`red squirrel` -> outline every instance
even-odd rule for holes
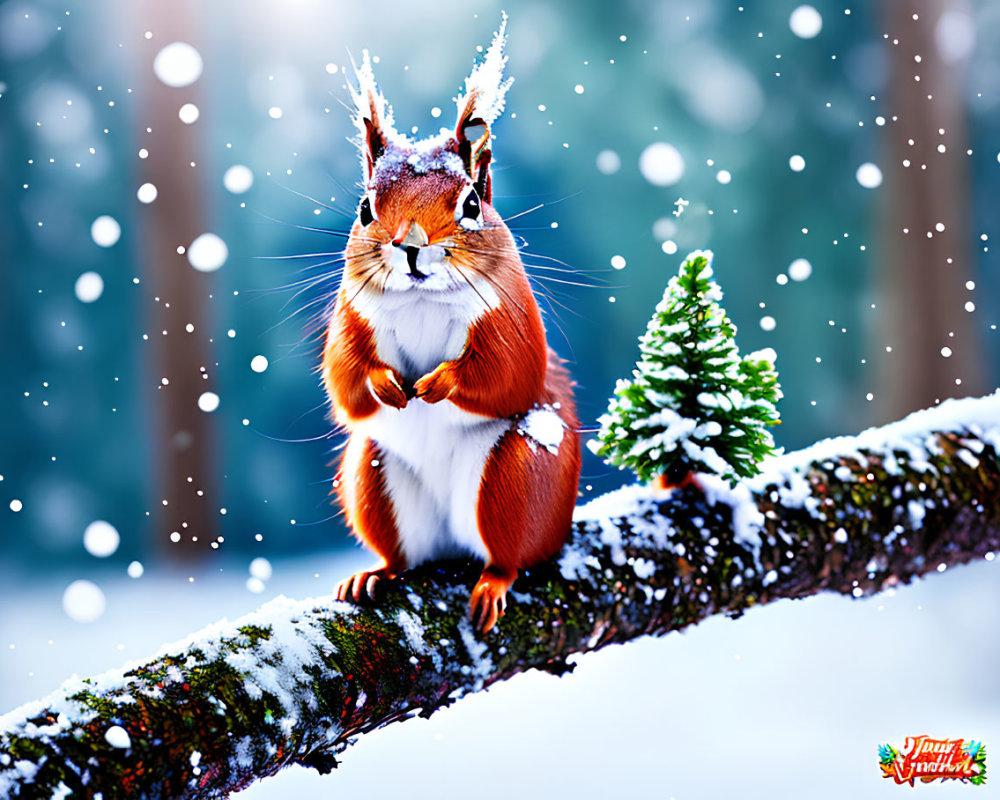
[[[367,51],[357,75],[354,121],[359,132],[364,191],[345,251],[345,267],[326,335],[322,372],[334,419],[350,433],[334,486],[353,533],[382,559],[380,563],[345,580],[338,586],[337,599],[359,602],[375,596],[375,584],[430,559],[472,555],[486,563],[469,601],[472,621],[485,634],[505,612],[506,594],[520,571],[555,556],[569,533],[581,469],[578,427],[570,374],[547,344],[542,320],[514,239],[492,204],[491,126],[502,111],[511,79],[503,79],[506,17],[489,48],[465,82],[455,128],[417,142],[394,131],[392,111],[375,82]]]

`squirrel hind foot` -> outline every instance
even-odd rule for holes
[[[356,573],[338,584],[336,591],[336,600],[351,602],[358,604],[375,601],[377,597],[377,586],[381,580],[392,580],[397,574],[391,571],[387,567],[383,566],[370,570],[364,570]]]
[[[489,564],[484,570],[472,591],[470,599],[470,616],[475,627],[485,636],[505,613],[507,601],[506,594],[518,574],[516,570],[506,571]]]

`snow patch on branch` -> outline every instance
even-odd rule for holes
[[[464,645],[472,663],[472,667],[463,666],[461,670],[465,675],[467,671],[476,678],[475,691],[481,689],[484,683],[494,672],[494,665],[487,646],[478,636],[471,623],[468,619],[463,617],[458,624],[458,629]]]
[[[598,558],[592,554],[584,552],[583,548],[570,546],[564,549],[563,554],[558,562],[562,576],[568,580],[582,579],[589,571],[600,571],[602,567]]]
[[[300,679],[311,669],[321,668],[328,675],[334,672],[325,657],[333,654],[333,647],[323,633],[319,610],[329,613],[331,606],[346,616],[357,613],[357,607],[324,599],[291,600],[280,595],[256,611],[231,622],[223,619],[171,644],[164,645],[152,659],[131,660],[121,667],[84,680],[73,675],[53,694],[0,715],[0,731],[41,740],[61,736],[67,731],[84,727],[100,716],[98,712],[72,697],[83,694],[109,700],[119,707],[135,702],[136,694],[156,699],[163,697],[163,689],[146,680],[151,672],[163,671],[162,683],[184,683],[185,677],[178,663],[189,669],[221,659],[241,675],[248,695],[260,697],[265,692],[274,697],[281,709],[274,721],[289,738],[297,725],[301,707],[316,711],[319,703],[312,689]],[[26,781],[21,777],[32,762],[23,761],[12,774],[8,764],[0,775],[0,796],[7,797],[15,787]],[[129,732],[121,725],[108,729],[106,740],[108,748],[130,748]],[[253,743],[248,741],[242,763],[250,764]],[[335,725],[325,732],[330,742],[340,734]],[[37,725],[29,720],[48,717],[56,720],[46,725]],[[79,774],[86,775],[91,767],[80,764]]]
[[[248,693],[265,692],[274,697],[286,714],[278,723],[284,727],[295,719],[297,703],[304,699],[308,710],[315,710],[319,704],[311,691],[303,695],[302,688],[295,679],[308,666],[325,666],[322,656],[332,654],[332,649],[313,610],[318,606],[317,600],[295,601],[280,595],[257,611],[221,628],[217,636],[204,637],[195,645],[208,660],[223,659],[227,665],[243,676]],[[252,650],[242,648],[223,655],[226,633],[231,638],[233,628],[251,627],[266,632],[256,642]],[[198,636],[220,627],[220,623],[201,632]]]
[[[877,456],[885,470],[891,474],[900,474],[899,457],[904,456],[909,468],[925,472],[934,470],[927,455],[941,455],[934,433],[970,433],[1000,453],[1000,389],[993,394],[983,397],[946,400],[937,406],[912,413],[903,419],[883,426],[870,428],[855,436],[840,436],[823,440],[796,452],[774,457],[764,462],[761,474],[746,482],[755,491],[760,491],[769,484],[783,485],[781,478],[804,472],[811,463],[853,461],[864,467],[868,465],[868,454]]]
[[[854,462],[867,470],[870,458],[878,461],[889,475],[902,474],[901,458],[912,469],[922,472],[934,471],[929,458],[942,452],[936,437],[938,433],[969,433],[978,438],[962,442],[966,450],[959,451],[958,457],[974,468],[962,452],[975,459],[970,451],[988,444],[1000,453],[1000,390],[991,396],[946,401],[933,408],[915,412],[902,420],[880,427],[869,428],[856,436],[841,436],[824,440],[797,452],[775,456],[764,461],[760,474],[738,484],[730,490],[724,482],[713,476],[699,475],[697,479],[712,504],[722,502],[732,507],[734,540],[750,549],[757,557],[761,547],[760,533],[764,528],[764,519],[753,496],[776,490],[778,501],[787,508],[803,508],[815,519],[825,520],[827,516],[807,476],[811,468],[818,464],[832,470],[840,481],[850,481],[853,471],[840,462]],[[933,507],[934,500],[909,501],[905,509],[912,528],[921,528],[927,507]]]
[[[652,549],[671,550],[672,521],[660,513],[659,505],[664,496],[646,485],[638,484],[624,487],[596,498],[577,508],[574,514],[574,524],[583,527],[593,538],[577,539],[565,548],[558,562],[562,575],[569,580],[583,578],[589,572],[600,571],[602,567],[600,560],[591,549],[595,543],[608,550],[608,555],[614,565],[621,566],[627,562],[621,522],[627,522],[630,545],[640,544]],[[650,564],[638,561],[633,564],[637,577],[643,578],[643,573],[654,568]],[[681,552],[684,546],[678,544]]]
[[[764,518],[750,489],[746,483],[738,483],[734,485],[716,475],[703,474],[697,477],[698,484],[703,490],[710,505],[725,504],[732,509],[733,540],[751,551],[756,561],[759,555],[761,544],[760,532],[764,530]]]
[[[808,475],[817,466],[834,474],[837,480],[850,483],[855,472],[846,463],[852,462],[867,470],[870,460],[878,462],[883,470],[891,475],[902,475],[904,465],[921,473],[934,470],[930,458],[943,452],[935,435],[942,433],[967,434],[974,438],[961,438],[957,457],[973,469],[978,467],[980,455],[987,444],[1000,453],[1000,390],[987,397],[945,401],[936,407],[914,413],[900,421],[866,430],[856,436],[841,436],[824,440],[797,452],[774,456],[763,461],[761,474],[733,485],[716,475],[698,474],[696,480],[712,506],[723,504],[731,509],[734,541],[750,551],[759,569],[765,518],[758,505],[761,494],[776,492],[774,500],[789,509],[803,508],[815,519],[826,520],[827,515]],[[648,485],[636,484],[605,494],[576,509],[574,521],[596,534],[601,544],[609,548],[612,562],[620,565],[625,560],[620,522],[625,519],[634,534],[648,534],[658,548],[672,550],[670,522],[660,515],[657,507],[663,495]],[[588,570],[599,569],[599,561],[586,553],[585,547],[568,547],[559,561],[562,574],[569,579],[583,577]],[[905,510],[911,527],[919,528],[934,499],[907,502]],[[768,574],[766,584],[775,581],[777,576]]]
[[[624,517],[636,517],[656,509],[656,499],[651,488],[641,484],[633,484],[602,495],[575,509],[573,520],[578,523],[608,519],[620,519]]]
[[[425,637],[425,629],[420,619],[416,615],[404,610],[399,610],[397,614],[397,620],[400,625],[406,638],[409,647],[416,655],[425,655],[427,652],[427,643]]]
[[[109,745],[117,749],[127,749],[131,747],[131,739],[127,731],[122,727],[118,725],[112,725],[105,733],[105,739]]]

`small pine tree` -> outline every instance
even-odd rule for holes
[[[667,483],[677,485],[692,472],[715,473],[731,481],[758,473],[758,463],[775,449],[768,427],[780,421],[775,405],[781,395],[772,352],[763,351],[741,358],[735,340],[736,329],[720,305],[722,290],[712,279],[711,251],[691,252],[671,280],[640,342],[640,356],[631,381],[619,380],[606,414],[602,415],[595,452],[612,464],[633,469],[644,482],[662,474]]]

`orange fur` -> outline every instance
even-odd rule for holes
[[[372,578],[393,578],[408,566],[401,552],[394,511],[388,494],[383,472],[379,467],[382,455],[376,443],[365,438],[356,453],[352,448],[356,443],[352,442],[345,450],[336,482],[338,496],[354,534],[378,555],[382,558],[382,563],[371,569],[356,574],[339,585],[336,596],[342,600],[349,596],[358,602],[362,589],[368,587],[369,594],[374,585],[368,585]]]
[[[559,414],[567,428],[567,434],[556,455],[534,445],[516,430],[508,431],[495,447],[485,467],[481,488],[478,515],[480,531],[491,557],[491,563],[505,571],[526,568],[552,557],[563,546],[576,500],[581,458],[577,429],[578,425],[568,374],[550,350],[550,368],[543,402],[559,406]]]

